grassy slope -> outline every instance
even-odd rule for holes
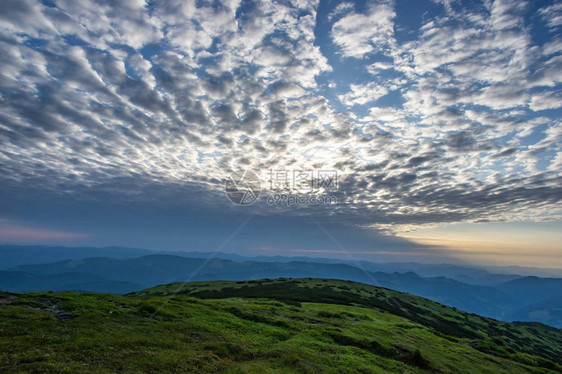
[[[537,349],[543,346],[560,353],[562,332],[539,325],[511,325],[466,314],[424,299],[380,288],[344,281],[307,279],[252,282],[202,282],[161,286],[130,296],[67,293],[53,294],[0,295],[0,371],[141,372],[159,371],[253,373],[321,372],[326,373],[374,373],[397,372],[490,373],[561,372],[562,368],[548,360],[514,350],[511,345],[525,341]],[[459,337],[457,332],[442,333],[443,327],[456,324],[479,337]],[[488,329],[504,333],[503,337],[489,334]],[[548,356],[552,352],[540,350],[536,353]],[[432,321],[432,328],[419,324]],[[245,298],[230,297],[237,293]]]

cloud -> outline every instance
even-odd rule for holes
[[[357,104],[362,105],[374,101],[388,93],[388,90],[384,87],[376,83],[372,82],[367,84],[350,84],[350,92],[339,96],[339,100],[346,105],[350,107]]]
[[[561,62],[555,34],[538,46],[530,33],[535,18],[525,15],[530,8],[522,2],[486,1],[470,9],[457,2],[443,2],[438,11],[420,18],[420,28],[401,23],[401,3],[375,2],[363,8],[345,3],[321,14],[316,1],[221,2],[216,4],[192,2],[77,3],[59,0],[48,6],[39,1],[23,0],[0,13],[5,19],[0,28],[0,190],[6,211],[18,211],[17,206],[42,199],[96,201],[123,206],[144,203],[185,211],[237,212],[222,193],[224,177],[240,168],[257,170],[265,181],[269,170],[337,170],[340,180],[337,205],[273,209],[261,201],[245,209],[259,215],[317,215],[344,224],[399,230],[448,222],[494,220],[550,219],[560,214],[560,109]],[[407,39],[395,34],[397,27],[412,28]]]
[[[61,242],[62,241],[75,241],[87,238],[86,234],[68,232],[30,227],[22,226],[5,219],[0,219],[0,241],[14,243],[43,243],[51,241]]]
[[[335,8],[328,16],[329,21],[330,20],[341,15],[349,12],[354,8],[354,4],[350,2],[343,2],[338,5]]]
[[[530,108],[531,110],[536,111],[551,109],[556,109],[562,107],[562,96],[559,91],[546,91],[534,95],[531,97]]]
[[[285,82],[277,82],[271,86],[271,94],[281,97],[286,98],[297,98],[305,94],[305,90],[303,90],[300,86]]]
[[[550,29],[559,29],[562,25],[562,3],[556,2],[555,4],[548,6],[539,9],[538,13],[546,23]]]
[[[352,12],[335,22],[332,28],[331,34],[333,41],[340,49],[343,56],[348,57],[361,58],[370,53],[382,51],[391,43],[393,32],[395,12],[390,2],[376,2],[370,6],[366,14]]]

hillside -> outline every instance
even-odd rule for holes
[[[207,260],[199,258],[190,258],[168,255],[151,255],[137,258],[123,259],[101,258],[92,258],[77,260],[67,260],[48,264],[22,265],[10,269],[10,278],[19,275],[20,283],[5,283],[8,277],[0,270],[0,289],[18,292],[26,291],[69,290],[120,293],[125,293],[160,284],[189,280],[246,280],[285,277],[297,278],[306,277],[343,279],[390,288],[428,298],[464,310],[499,319],[505,310],[524,306],[516,304],[518,299],[511,297],[491,287],[471,285],[441,277],[423,278],[412,272],[402,273],[366,272],[359,268],[345,264],[329,264],[299,261],[287,262],[262,262],[252,261],[238,262],[220,259],[211,259],[200,272],[193,273]],[[109,288],[103,289],[93,281],[81,288],[77,288],[76,273],[83,273],[86,279],[96,276]],[[59,283],[58,279],[69,279],[66,285]],[[59,275],[57,281],[53,281],[53,275]],[[192,273],[196,274],[191,278]]]
[[[74,293],[0,294],[0,371],[144,372],[307,373],[431,373],[553,373],[562,371],[562,331],[544,325],[529,323],[505,323],[465,313],[422,298],[382,288],[351,282],[323,279],[279,279],[242,282],[206,282],[168,284],[125,296]]]

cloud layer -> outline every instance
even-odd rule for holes
[[[361,8],[348,2],[323,10],[316,1],[253,2],[223,1],[218,4],[176,1],[51,1],[17,0],[0,3],[0,179],[5,207],[50,195],[80,200],[145,200],[215,209],[233,208],[222,192],[225,177],[234,170],[251,169],[266,177],[269,170],[337,170],[340,177],[337,205],[277,210],[260,203],[245,208],[260,214],[310,214],[327,216],[337,222],[399,230],[447,222],[480,221],[546,220],[560,217],[562,149],[561,101],[562,68],[561,3],[538,8],[531,2],[496,0],[465,7],[457,1],[434,2],[416,22],[403,17],[409,14],[400,2],[375,1]]]

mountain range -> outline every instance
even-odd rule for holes
[[[0,270],[0,289],[15,292],[40,291],[62,291],[69,290],[123,294],[162,284],[176,282],[214,280],[232,280],[236,281],[286,277],[299,278],[308,277],[341,279],[384,287],[427,298],[464,311],[502,320],[536,321],[562,328],[562,278],[544,278],[511,274],[494,274],[485,270],[454,265],[427,265],[411,263],[397,264],[380,264],[361,262],[353,266],[347,263],[315,262],[311,259],[286,261],[259,261],[236,257],[238,261],[219,258],[201,258],[162,254],[142,255],[150,252],[130,250],[117,251],[119,258],[99,257],[81,257],[94,254],[96,248],[82,248],[72,253],[77,259],[69,259],[48,263],[22,264]],[[52,256],[69,255],[70,249],[61,247]],[[4,253],[14,250],[0,247],[0,257],[9,257]],[[107,255],[112,249],[106,248],[97,253]],[[30,254],[45,249],[31,248]]]

